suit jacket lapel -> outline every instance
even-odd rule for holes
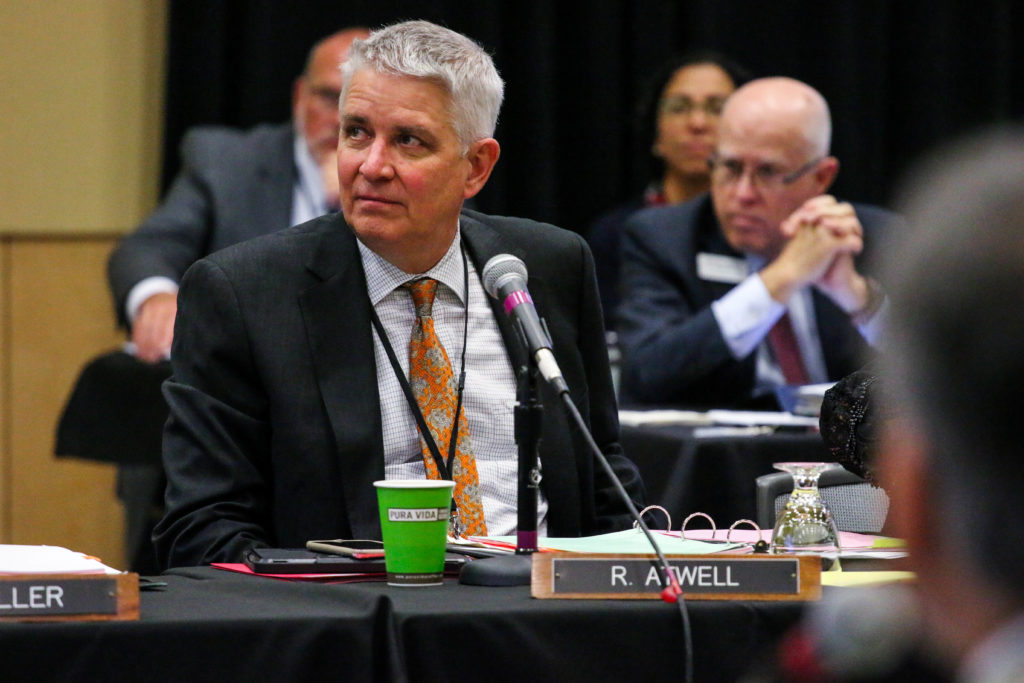
[[[271,153],[262,155],[258,158],[256,173],[261,190],[253,199],[250,205],[253,210],[252,221],[254,225],[276,226],[272,230],[283,229],[291,224],[291,212],[295,182],[297,177],[294,156],[294,135],[291,123],[280,125],[271,144]]]
[[[713,212],[710,195],[704,198],[694,235],[695,239],[695,247],[690,250],[691,258],[695,258],[700,253],[705,252],[741,260],[746,259],[743,254],[733,249],[726,239],[718,222]],[[719,299],[735,287],[735,283],[727,283],[709,280],[703,280],[698,277],[698,281],[704,289],[707,303]],[[696,273],[696,267],[692,272]]]
[[[570,455],[576,451],[570,438],[570,431],[559,398],[546,382],[538,378],[540,398],[543,407],[543,424],[540,447],[543,473],[541,487],[549,501],[548,517],[549,531],[570,535],[579,531],[580,487],[576,459]],[[493,256],[504,253],[515,255],[528,264],[532,261],[526,247],[520,242],[510,239],[496,229],[477,220],[467,213],[462,213],[460,225],[470,257],[481,274],[483,266]],[[503,303],[487,296],[515,372],[530,361],[512,321],[506,314]],[[532,272],[527,274],[531,292],[536,292],[541,302],[556,295],[558,289],[553,282],[548,282],[542,273]],[[557,502],[551,499],[557,495]]]
[[[341,491],[352,534],[358,537],[379,537],[379,521],[373,481],[385,478],[379,395],[377,391],[366,391],[365,387],[377,387],[377,380],[366,283],[354,236],[338,214],[324,235],[306,267],[320,280],[301,293],[300,302],[310,350],[325,408],[336,442]]]
[[[521,246],[503,236],[496,231],[467,214],[463,213],[460,218],[460,227],[469,256],[481,277],[483,267],[489,259],[498,254],[509,253],[526,261],[525,252]],[[513,371],[528,361],[527,355],[517,337],[518,333],[513,323],[505,313],[502,303],[489,296],[487,298],[493,312],[506,347],[513,365]]]

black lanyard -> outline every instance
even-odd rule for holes
[[[463,391],[465,379],[465,368],[466,348],[468,341],[469,294],[468,281],[468,264],[465,250],[460,247],[463,263],[464,285],[464,333],[459,376],[457,386],[457,404],[448,445],[448,455],[447,460],[441,457],[439,449],[427,424],[408,380],[389,341],[388,336],[372,305],[370,309],[372,323],[387,354],[396,377],[402,388],[425,443],[442,477],[447,480],[452,480],[452,464],[457,445]],[[456,507],[453,497],[453,509]]]

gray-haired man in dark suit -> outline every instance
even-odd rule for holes
[[[154,536],[161,564],[172,566],[239,560],[254,546],[300,547],[313,538],[380,538],[374,480],[427,477],[414,404],[403,392],[416,309],[406,285],[427,278],[437,281],[432,323],[454,371],[465,354],[465,381],[461,402],[472,444],[487,535],[512,534],[516,529],[517,452],[513,415],[516,392],[515,369],[528,361],[499,302],[485,296],[479,273],[491,256],[509,252],[525,261],[536,309],[548,322],[555,355],[574,401],[634,501],[643,497],[639,474],[618,445],[618,422],[592,256],[580,235],[524,219],[485,216],[462,208],[486,183],[501,151],[493,136],[504,86],[487,52],[463,35],[420,20],[388,26],[353,44],[344,71],[338,163],[342,212],[229,248],[197,262],[183,278],[172,356],[174,376],[164,387],[172,413],[164,437],[168,509]],[[538,504],[539,530],[554,536],[576,536],[624,528],[631,523],[625,506],[576,429],[570,429],[554,390],[544,384],[540,458],[544,473]],[[455,431],[461,450],[464,433],[457,419]]]

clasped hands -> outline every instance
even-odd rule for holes
[[[863,230],[851,204],[838,201],[831,195],[821,195],[808,200],[780,224],[780,231],[786,242],[778,256],[761,271],[762,280],[773,298],[782,303],[787,303],[792,294],[806,285],[813,285],[829,297],[845,312],[852,315],[868,306],[870,298],[870,287],[867,279],[855,270],[854,257],[863,250]]]

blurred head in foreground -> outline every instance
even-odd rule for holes
[[[884,362],[887,403],[899,416],[885,422],[879,451],[878,476],[892,498],[891,531],[907,539],[928,631],[927,639],[947,662],[957,667],[1024,666],[1024,574],[1024,458],[1020,454],[1024,378],[1024,130],[995,131],[944,150],[912,176],[916,180],[901,204],[913,230],[889,252],[888,277],[892,305],[890,351]],[[1012,647],[1000,647],[992,636],[998,629]]]

